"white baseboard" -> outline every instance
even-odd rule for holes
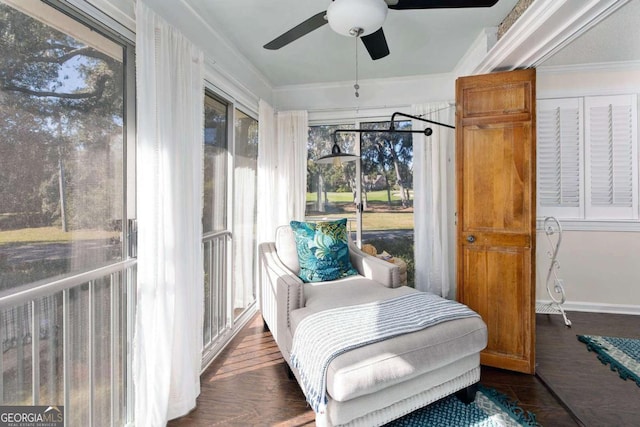
[[[602,303],[580,302],[565,302],[562,306],[565,311],[595,312],[617,314],[640,315],[640,306],[636,305],[608,304]],[[537,303],[549,304],[553,301],[547,300],[537,300]]]

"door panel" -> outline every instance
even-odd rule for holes
[[[530,219],[525,211],[526,197],[530,192],[529,160],[524,152],[524,147],[531,144],[526,140],[531,133],[530,126],[518,124],[500,124],[486,127],[471,126],[464,129],[465,149],[464,154],[465,176],[463,192],[466,211],[464,218],[464,229],[471,231],[487,229],[495,231],[526,232],[530,223]]]
[[[459,78],[457,82],[457,130],[456,161],[458,208],[457,242],[458,252],[458,299],[478,312],[487,324],[489,335],[487,347],[480,357],[483,364],[516,371],[533,373],[535,368],[535,258],[535,70],[521,70],[512,72]]]
[[[484,246],[469,245],[464,249],[465,268],[463,279],[474,292],[468,292],[464,302],[478,312],[487,324],[489,341],[487,348],[481,355],[481,362],[486,365],[528,373],[529,367],[528,356],[531,350],[526,331],[532,326],[526,315],[514,322],[514,316],[509,307],[519,306],[520,301],[527,298],[528,290],[521,278],[529,273],[527,264],[527,260],[531,253],[529,250],[515,249],[511,247],[492,246],[488,249]]]
[[[496,87],[492,85],[490,79],[486,79],[490,84],[489,88],[480,86],[465,91],[464,109],[465,119],[476,117],[486,118],[492,116],[502,116],[523,113],[528,114],[531,110],[531,104],[528,95],[531,89],[527,82],[518,82],[508,83],[501,87]],[[484,81],[483,76],[473,76],[479,78]]]

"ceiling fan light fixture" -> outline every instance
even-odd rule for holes
[[[326,13],[327,19],[332,30],[342,35],[352,37],[365,36],[374,32],[381,28],[385,20],[388,11],[388,7],[384,0],[334,0],[329,6]]]

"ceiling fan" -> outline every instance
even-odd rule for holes
[[[264,45],[266,49],[275,50],[279,49],[328,23],[335,32],[349,37],[360,37],[370,55],[373,60],[383,58],[390,53],[382,27],[389,9],[401,10],[420,9],[455,8],[491,7],[499,0],[332,0],[327,10],[316,14]]]

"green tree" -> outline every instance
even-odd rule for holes
[[[362,175],[368,177],[368,183],[376,180],[377,176],[382,175],[384,178],[389,206],[391,206],[391,189],[396,185],[400,193],[403,207],[409,206],[409,191],[413,184],[412,164],[413,158],[413,141],[410,133],[368,132],[362,132],[361,149]],[[388,130],[390,126],[389,122],[362,123],[362,129],[381,130]],[[412,127],[410,121],[396,122],[395,128],[399,130],[408,130]]]
[[[4,125],[0,129],[0,199],[3,212],[12,212],[24,215],[38,210],[49,222],[68,216],[62,222],[76,228],[108,222],[121,216],[121,204],[122,171],[113,170],[113,155],[122,157],[123,95],[123,76],[121,60],[113,57],[18,11],[7,5],[0,4],[0,117]],[[54,189],[58,182],[57,196]]]
[[[309,127],[309,136],[307,144],[307,192],[315,192],[317,196],[317,203],[314,210],[324,212],[328,203],[327,192],[334,191],[347,191],[355,193],[356,189],[355,162],[349,162],[337,165],[316,164],[315,159],[330,153],[334,142],[334,133],[336,129],[348,129],[354,127],[346,125],[322,125]],[[355,145],[357,141],[355,134],[345,133],[338,133],[336,137],[341,151],[347,153],[356,153]]]

